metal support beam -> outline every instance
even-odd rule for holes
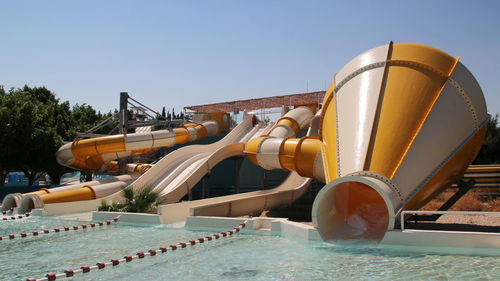
[[[459,180],[457,184],[458,189],[456,193],[445,202],[437,211],[446,211],[450,208],[472,188],[473,188],[476,182],[473,178],[467,181]],[[431,215],[413,215],[405,221],[414,221],[415,223],[419,221],[435,221],[440,218],[443,214],[435,214]]]
[[[121,92],[120,95],[120,106],[119,110],[120,114],[119,119],[119,133],[122,134],[126,135],[127,131],[128,111],[128,97],[129,97],[127,92]]]
[[[267,189],[268,187],[268,171],[266,169],[262,169],[263,171],[263,189]]]
[[[202,179],[201,196],[202,199],[206,199],[204,198],[208,197],[209,183],[209,176],[207,173]]]
[[[235,164],[235,184],[234,182],[235,188],[235,194],[236,194],[240,193],[239,182],[240,165],[240,161],[241,161],[240,157],[236,157],[234,160]]]
[[[93,173],[90,171],[89,171],[85,173],[85,181],[88,182],[93,180]]]
[[[127,125],[128,117],[128,99],[129,97],[127,92],[121,92],[120,95],[120,99],[119,120],[119,133],[124,135],[125,136],[126,136],[128,127]],[[118,159],[119,169],[119,174],[125,174],[126,172],[126,160],[122,159]]]

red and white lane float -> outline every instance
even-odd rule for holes
[[[4,217],[3,216],[2,221],[6,221],[20,219],[26,218],[30,216],[30,213],[27,213],[23,215],[16,215],[18,216],[13,215],[10,217],[6,216],[8,217]],[[6,215],[6,211],[5,212],[4,210],[3,215]]]
[[[122,263],[127,263],[132,261],[135,259],[141,259],[147,256],[155,257],[156,254],[165,253],[176,250],[179,248],[185,248],[189,245],[193,246],[197,244],[203,243],[206,241],[210,241],[219,239],[223,237],[228,237],[237,233],[246,226],[247,221],[241,223],[237,226],[230,230],[199,238],[190,240],[187,242],[180,242],[176,244],[172,244],[167,247],[163,246],[158,249],[152,249],[145,251],[140,251],[133,255],[127,255],[120,259],[116,258],[112,259],[108,262],[98,262],[92,266],[85,265],[80,267],[79,269],[67,269],[62,273],[57,274],[55,273],[49,273],[45,275],[45,277],[39,279],[33,278],[28,278],[27,281],[46,281],[44,280],[52,281],[62,277],[71,277],[78,273],[87,273],[93,270],[100,269],[104,269],[109,266],[117,266]]]
[[[11,234],[7,235],[9,236],[3,236],[5,237],[0,236],[0,241],[5,240],[10,240],[18,238],[25,238],[29,236],[33,236],[34,237],[39,235],[40,234],[58,233],[59,232],[64,231],[66,232],[72,230],[87,229],[88,227],[93,228],[97,226],[111,225],[111,223],[116,222],[117,222],[120,216],[116,216],[113,220],[107,220],[106,222],[90,223],[91,224],[75,225],[71,227],[65,226],[61,228],[48,229],[44,229],[40,231],[25,232],[21,233],[19,235]]]

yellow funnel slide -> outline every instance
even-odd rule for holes
[[[356,57],[337,73],[325,96],[320,123],[321,151],[327,185],[320,192],[314,201],[312,213],[313,222],[324,240],[353,239],[381,240],[387,231],[395,227],[397,214],[404,209],[415,210],[425,204],[434,196],[459,179],[478,153],[484,137],[489,118],[481,89],[472,75],[459,60],[435,48],[417,44],[392,43],[372,49]]]

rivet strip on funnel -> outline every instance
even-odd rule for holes
[[[392,190],[396,192],[401,203],[405,201],[400,190],[398,188],[390,179],[380,174],[374,172],[366,171],[359,171],[361,172],[356,172],[346,175],[347,176],[365,176],[375,178],[383,182],[389,186]]]
[[[370,64],[366,66],[362,67],[355,71],[350,74],[345,78],[334,88],[334,92],[337,92],[341,88],[348,82],[355,77],[366,71],[381,67],[383,67],[386,63],[390,66],[411,66],[426,70],[435,74],[443,78],[448,78],[448,75],[443,72],[436,69],[430,66],[425,64],[412,61],[404,60],[387,60],[389,61],[378,62]]]
[[[369,70],[381,67],[385,67],[384,66],[386,62],[384,60],[383,62],[379,62],[373,63],[358,69],[350,74],[339,83],[334,89],[334,91],[335,93],[348,82],[355,77],[364,72]]]
[[[478,130],[479,129],[478,120],[475,109],[473,105],[471,100],[465,91],[460,85],[460,84],[450,77],[447,82],[449,82],[459,93],[462,97],[470,112],[474,123],[474,130]]]
[[[337,98],[337,90],[334,90],[333,94],[334,98],[334,107],[335,127],[335,131],[336,145],[335,143],[336,149],[336,156],[337,168],[336,166],[337,173],[337,177],[340,177],[341,167],[340,155],[339,142],[340,144],[339,135],[339,131],[338,116],[337,105],[338,103],[336,102]]]

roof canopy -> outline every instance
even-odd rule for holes
[[[321,103],[323,100],[325,92],[323,91],[316,91],[318,92],[313,92],[280,96],[266,97],[262,98],[242,100],[210,104],[183,107],[186,110],[190,110],[198,112],[233,112],[235,108],[248,111],[258,109],[282,107],[282,105],[289,106],[308,104],[317,103]]]

